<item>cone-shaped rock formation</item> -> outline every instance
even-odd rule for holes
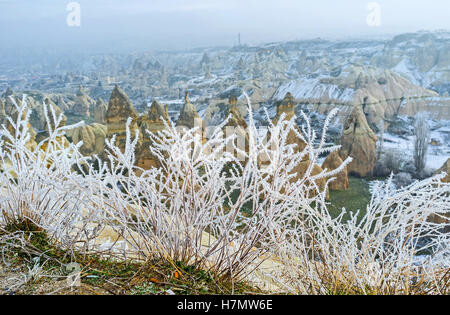
[[[124,151],[126,140],[126,126],[128,118],[132,119],[130,126],[131,137],[134,137],[138,128],[137,122],[138,114],[134,108],[129,98],[121,88],[117,84],[112,92],[108,105],[108,108],[106,113],[107,131],[107,138],[111,138],[116,134],[116,145]],[[142,139],[142,135],[140,135],[140,139]]]
[[[349,156],[353,158],[353,160],[348,166],[348,170],[349,174],[353,174],[362,177],[369,177],[373,175],[373,171],[376,163],[376,144],[378,139],[374,132],[370,128],[361,106],[355,106],[353,110],[345,122],[341,142],[342,147],[339,153],[340,157],[344,160]]]
[[[100,98],[97,101],[94,111],[94,118],[96,123],[106,125],[107,121],[106,120],[106,114],[108,107],[106,103]]]

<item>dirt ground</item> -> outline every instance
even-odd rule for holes
[[[102,288],[98,288],[84,283],[79,284],[71,287],[67,278],[60,276],[43,273],[32,278],[32,273],[27,265],[20,263],[20,264],[0,262],[0,295],[108,295],[112,293]]]

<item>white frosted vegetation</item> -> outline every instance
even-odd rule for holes
[[[271,141],[259,136],[250,110],[248,151],[238,151],[247,158],[245,164],[223,149],[235,142],[233,137],[224,139],[222,123],[205,142],[196,129],[180,131],[169,121],[164,131],[148,135],[153,139],[152,154],[161,161],[161,168],[142,170],[135,166],[135,151],[138,135],[127,134],[126,148],[123,152],[116,146],[114,138],[107,142],[107,152],[105,160],[83,158],[79,152],[80,144],[62,144],[61,137],[67,127],[50,130],[49,145],[38,144],[37,149],[27,149],[27,118],[15,122],[16,133],[12,134],[3,128],[0,153],[3,168],[0,179],[0,224],[2,228],[12,220],[26,218],[48,231],[54,241],[68,249],[99,250],[97,236],[106,229],[113,230],[125,245],[122,258],[143,260],[164,259],[173,262],[179,261],[213,271],[219,276],[261,282],[261,271],[273,290],[290,293],[312,294],[347,293],[445,293],[448,285],[449,257],[449,233],[443,233],[449,222],[437,224],[427,220],[430,216],[443,218],[450,210],[450,185],[442,182],[438,176],[392,192],[387,187],[376,187],[364,217],[352,212],[350,221],[344,220],[345,209],[338,218],[332,218],[327,209],[326,192],[316,184],[317,179],[334,177],[351,160],[346,160],[339,169],[312,175],[313,166],[321,154],[334,151],[339,148],[325,145],[325,135],[331,116],[325,120],[323,134],[317,137],[305,115],[301,133],[292,128],[296,122],[281,120],[270,128]],[[286,141],[291,129],[308,145],[302,153]],[[297,178],[294,169],[307,156],[310,163],[303,177]],[[262,156],[269,158],[262,167],[260,161]]]
[[[0,132],[1,140],[0,158],[1,162],[0,183],[0,207],[1,211],[0,220],[1,227],[27,218],[47,231],[50,237],[66,249],[73,249],[82,242],[87,249],[90,242],[95,236],[96,232],[87,228],[88,224],[94,222],[94,215],[98,213],[92,206],[90,198],[94,188],[89,185],[89,181],[78,173],[74,171],[74,167],[86,164],[87,160],[79,151],[80,145],[69,144],[67,140],[63,140],[64,132],[70,127],[61,127],[55,128],[51,126],[59,126],[62,120],[62,115],[58,117],[51,107],[49,112],[43,104],[46,115],[51,114],[50,118],[46,116],[48,123],[49,136],[34,148],[27,145],[30,140],[29,126],[28,122],[30,114],[24,96],[21,107],[15,106],[19,114],[15,122],[8,116],[9,123],[14,132],[4,126]]]
[[[350,221],[344,221],[343,216],[333,219],[329,214],[324,203],[317,207],[303,206],[301,211],[297,213],[293,212],[290,218],[296,222],[296,228],[288,229],[285,241],[278,243],[283,266],[282,271],[274,274],[274,279],[281,279],[280,284],[288,291],[293,293],[316,294],[339,293],[386,294],[443,293],[448,292],[448,273],[450,266],[449,233],[443,231],[448,224],[437,224],[429,221],[430,215],[444,218],[450,209],[449,185],[441,182],[438,176],[395,191],[390,191],[391,181],[373,188],[374,192],[366,214],[358,221],[358,214],[352,213]],[[417,255],[427,253],[419,264]]]

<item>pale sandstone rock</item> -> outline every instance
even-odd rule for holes
[[[344,125],[343,133],[341,139],[341,143],[342,147],[339,153],[340,157],[344,160],[349,156],[353,158],[353,160],[348,166],[348,170],[349,174],[353,174],[362,177],[368,177],[372,176],[377,157],[376,154],[376,149],[377,137],[368,124],[361,107],[356,106],[348,117]]]
[[[5,105],[1,99],[0,100],[0,120],[4,121],[3,120],[5,117],[6,119],[6,116]]]
[[[95,123],[94,124],[80,127],[68,131],[67,136],[71,138],[73,143],[77,144],[82,141],[83,145],[81,146],[80,151],[83,155],[87,156],[98,155],[104,151],[106,135],[107,135],[107,126]]]
[[[276,115],[273,120],[274,125],[278,124],[283,114],[285,115],[284,118],[285,121],[292,119],[295,115],[295,106],[296,104],[292,95],[289,91],[285,96],[284,99],[276,103],[277,109]],[[295,145],[295,151],[300,152],[304,151],[306,147],[306,143],[299,138],[294,130],[290,130],[287,137],[286,144],[291,145]],[[270,157],[265,154],[261,154],[259,157],[260,165],[266,165],[270,162]],[[271,141],[271,133],[269,132],[266,137],[266,141],[269,142]],[[300,134],[301,132],[300,128],[296,124],[292,127],[297,130]],[[306,155],[304,158],[304,162],[310,158]]]
[[[142,145],[141,145],[136,154],[136,165],[141,168],[147,170],[151,168],[157,168],[161,166],[159,159],[152,154],[149,148],[153,145],[152,140],[148,135],[146,131],[157,134],[156,133],[165,129],[166,127],[163,121],[169,122],[170,120],[168,113],[167,106],[162,105],[155,100],[152,104],[147,115],[145,116],[141,116],[139,125],[143,139]]]
[[[32,108],[32,112],[30,116],[30,122],[37,130],[42,131],[44,130],[48,131],[48,125],[46,117],[45,119],[44,106],[41,104],[36,103],[34,106],[32,97],[27,97],[27,104],[31,104]],[[53,128],[55,128],[54,124],[54,120],[51,111],[51,107],[53,110],[57,118],[63,114],[61,123],[59,127],[62,127],[66,125],[67,119],[62,110],[49,98],[45,97],[43,101],[47,106],[47,108],[50,125]]]
[[[198,132],[203,142],[206,142],[206,136],[205,125],[202,119],[199,115],[194,105],[190,102],[189,98],[189,94],[187,91],[185,94],[185,103],[183,108],[178,119],[176,127],[182,129],[188,129],[199,128]]]
[[[106,125],[107,121],[106,120],[106,114],[108,107],[104,101],[100,98],[97,101],[94,111],[94,116],[95,122],[101,124]]]
[[[333,177],[336,177],[328,186],[330,190],[340,191],[348,189],[349,185],[347,168],[343,168],[345,169]],[[336,169],[342,165],[343,161],[336,150],[335,152],[330,153],[322,165],[322,169],[327,169],[327,171],[332,171]]]
[[[441,180],[445,183],[450,183],[450,157],[444,164],[435,174],[441,174],[445,172],[447,175]],[[430,219],[433,222],[439,224],[445,224],[443,223],[449,224],[450,222],[450,212],[447,212],[447,213],[441,216],[435,215],[431,216]],[[450,233],[450,226],[447,226],[446,231],[448,233]]]
[[[450,157],[438,171],[436,171],[436,174],[440,174],[445,172],[447,174],[446,177],[444,177],[442,181],[448,183],[450,183]]]
[[[291,93],[288,92],[285,96],[284,99],[276,104],[277,108],[277,113],[273,121],[274,125],[278,123],[284,113],[285,115],[285,120],[289,120],[293,118],[295,114],[295,107],[296,103]],[[296,150],[300,152],[304,150],[306,146],[306,143],[297,137],[296,133],[292,129],[288,135],[287,140],[287,144],[296,144]],[[293,127],[301,134],[300,128],[296,125]]]
[[[137,119],[138,121],[138,114],[135,109],[129,98],[121,88],[116,85],[111,95],[106,113],[107,131],[107,138],[110,139],[116,134],[116,145],[124,151],[126,138],[126,128],[127,120],[131,117],[130,131],[132,136],[134,137],[138,128]],[[141,135],[139,139],[143,139]]]
[[[203,128],[203,122],[197,111],[192,103],[190,102],[189,98],[189,94],[190,93],[186,92],[185,97],[185,103],[177,122],[177,127],[184,127],[188,129],[191,129],[195,127],[199,127]]]
[[[91,115],[90,110],[91,108],[95,103],[84,91],[82,87],[80,86],[78,91],[77,91],[75,99],[75,103],[72,108],[73,112],[77,114],[85,117],[89,117]]]
[[[224,127],[224,133],[226,138],[231,136],[234,134],[236,135],[236,139],[234,141],[234,145],[240,149],[248,153],[249,151],[249,138],[247,130],[248,126],[245,120],[242,116],[237,106],[237,98],[232,96],[229,100],[229,104],[228,108],[226,112],[226,117],[230,119]],[[234,151],[229,153],[231,153],[241,161],[245,163],[246,159],[244,155],[239,153],[230,146],[226,149]]]
[[[438,119],[450,119],[450,98],[442,97],[437,93],[414,84],[403,77],[389,70],[383,70],[368,66],[351,65],[342,69],[342,74],[336,77],[329,77],[317,79],[304,79],[289,82],[280,86],[274,96],[274,100],[280,100],[286,92],[291,92],[297,104],[307,104],[309,108],[322,114],[326,114],[336,107],[342,108],[337,119],[343,122],[348,113],[347,109],[356,106],[362,106],[370,126],[374,129],[382,119],[390,119],[395,115],[402,115],[413,116],[418,113],[425,111],[429,113],[431,118]],[[304,85],[308,85],[308,89],[304,89]]]

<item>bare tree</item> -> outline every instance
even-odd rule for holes
[[[421,174],[425,168],[426,162],[426,156],[428,148],[428,144],[430,139],[430,135],[429,128],[424,115],[417,115],[414,127],[415,136],[414,157],[414,162],[417,173]]]
[[[384,150],[384,138],[385,126],[384,119],[382,119],[377,125],[377,127],[379,131],[379,140],[378,155],[377,159],[379,160]]]

